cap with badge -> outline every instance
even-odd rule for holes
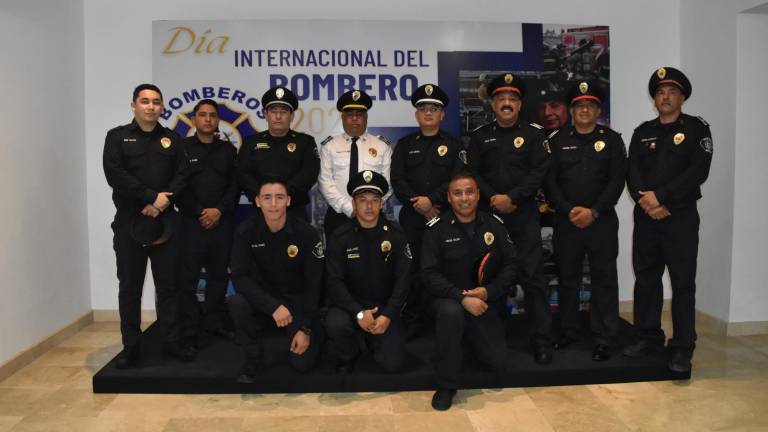
[[[353,110],[357,110],[368,111],[372,105],[372,99],[365,92],[358,90],[349,90],[338,98],[336,106],[338,111]]]
[[[141,214],[135,217],[131,223],[130,234],[135,241],[145,247],[160,245],[168,241],[173,234],[174,228],[170,213],[162,213],[155,218]]]
[[[579,101],[586,100],[595,101],[598,105],[602,102],[605,93],[603,88],[596,80],[577,80],[572,83],[567,92],[567,98],[570,105],[572,105]]]
[[[667,84],[668,85],[674,85],[680,88],[684,95],[686,100],[689,99],[692,92],[692,87],[690,82],[683,72],[673,67],[660,67],[651,75],[648,86],[650,97],[655,97],[656,92],[660,86]]]
[[[414,107],[417,107],[421,104],[432,104],[439,105],[444,107],[448,105],[449,101],[449,97],[441,88],[434,84],[426,84],[417,88],[413,93],[411,97],[411,102]]]
[[[347,190],[350,195],[354,197],[357,194],[365,192],[372,192],[377,193],[383,196],[388,192],[389,188],[388,182],[384,176],[377,172],[369,170],[358,172],[358,173],[351,177],[347,185]]]
[[[282,86],[278,86],[270,89],[262,96],[261,102],[265,110],[274,105],[284,105],[292,111],[294,111],[299,107],[298,99],[292,91]]]
[[[525,95],[526,87],[524,80],[518,76],[517,76],[512,73],[502,73],[494,78],[487,86],[487,92],[489,97],[491,98],[497,94],[503,92],[513,92],[518,94],[521,98]]]

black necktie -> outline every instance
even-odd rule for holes
[[[352,137],[351,148],[350,160],[350,164],[349,179],[351,179],[359,172],[358,167],[358,150],[357,143],[358,137]]]

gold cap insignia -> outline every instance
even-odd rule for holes
[[[377,156],[377,152],[375,148],[369,148],[368,151],[370,155],[370,156],[375,157]]]
[[[515,148],[521,148],[523,145],[525,141],[523,137],[519,137],[519,136],[515,138],[513,142]]]
[[[292,258],[296,257],[299,251],[298,247],[295,245],[289,245],[287,249],[287,253],[290,258]]]
[[[601,152],[605,147],[605,142],[601,140],[600,141],[596,141],[594,144],[594,148],[596,152]]]
[[[440,145],[437,150],[439,156],[443,157],[447,152],[448,151],[448,147],[445,145]]]
[[[425,92],[427,96],[431,96],[433,92],[433,86],[431,85],[427,85],[425,88]]]
[[[487,245],[491,245],[494,241],[495,237],[494,237],[493,233],[489,232],[485,232],[484,235],[484,240],[486,244]]]
[[[353,101],[357,101],[360,97],[361,95],[360,91],[356,90],[352,92],[352,99]]]
[[[367,170],[363,172],[363,178],[366,183],[370,183],[371,182],[373,177],[373,173],[369,170]]]
[[[277,88],[275,94],[278,99],[282,99],[285,93],[283,88]]]
[[[582,94],[586,94],[589,89],[589,86],[587,82],[581,82],[579,85],[579,90]]]
[[[513,81],[513,77],[514,78],[512,74],[506,74],[504,78],[504,81],[508,84],[509,84]]]
[[[171,139],[167,137],[163,137],[160,141],[162,147],[166,149],[170,147],[171,145]]]
[[[287,150],[290,152],[294,152],[296,150],[297,146],[295,143],[288,143],[287,146]]]
[[[390,242],[391,241],[385,240],[381,243],[381,251],[385,253],[390,252],[392,247],[392,246]]]
[[[666,71],[665,68],[661,67],[656,72],[657,77],[660,79],[664,79],[666,75]]]
[[[685,135],[682,133],[678,133],[674,135],[673,139],[673,143],[676,145],[678,145],[682,143],[685,139]]]

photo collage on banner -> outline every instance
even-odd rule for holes
[[[564,25],[513,23],[298,20],[229,20],[224,21],[153,21],[153,80],[164,92],[166,109],[162,116],[163,123],[184,137],[194,134],[191,118],[194,105],[201,99],[210,98],[220,103],[221,135],[238,147],[246,137],[267,128],[260,101],[263,93],[272,86],[281,85],[288,87],[297,95],[300,104],[291,128],[313,136],[319,145],[326,137],[344,132],[335,104],[340,95],[353,88],[364,90],[374,101],[368,117],[369,133],[382,136],[393,145],[403,136],[417,129],[409,95],[423,83],[436,82],[451,97],[442,129],[461,137],[466,144],[473,129],[494,119],[485,94],[485,85],[500,72],[512,71],[525,79],[528,91],[523,101],[521,121],[537,122],[550,131],[570,121],[564,93],[571,81],[594,78],[604,84],[607,96],[603,102],[600,123],[610,127],[610,96],[609,27],[593,25]],[[542,236],[545,253],[545,275],[550,284],[552,308],[557,304],[557,280],[553,261],[551,217],[545,198],[540,193],[538,206],[542,214]],[[311,221],[321,231],[326,204],[315,185],[308,210]],[[396,221],[400,205],[393,195],[385,206],[388,217]],[[509,300],[508,307],[513,314],[523,311],[522,292],[519,288],[518,296]],[[589,308],[589,276],[585,273],[581,307]],[[243,218],[250,210],[250,205],[243,196],[238,217]],[[285,32],[285,28],[302,28],[303,32]]]

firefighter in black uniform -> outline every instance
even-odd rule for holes
[[[241,374],[238,378],[238,382],[251,383],[262,365],[263,349],[261,335],[266,328],[276,326],[287,330],[290,364],[296,370],[302,372],[312,369],[316,363],[322,342],[322,329],[319,325],[317,310],[322,283],[324,252],[318,232],[302,218],[296,217],[287,212],[291,200],[286,183],[282,180],[264,178],[255,202],[263,216],[253,215],[237,227],[233,247],[231,265],[232,278],[236,293],[230,300],[230,309],[239,341],[245,353],[246,360]]]
[[[568,98],[573,125],[565,127],[549,135],[552,158],[545,185],[546,195],[555,213],[553,220],[553,243],[558,271],[561,332],[557,342],[558,348],[564,348],[580,338],[579,307],[584,255],[588,255],[591,281],[591,299],[590,326],[594,344],[592,360],[603,361],[610,358],[618,327],[618,282],[616,261],[618,254],[618,220],[614,207],[624,187],[627,165],[624,143],[620,135],[607,127],[597,124],[604,92],[596,81],[576,81],[568,91]]]
[[[504,372],[508,364],[505,334],[501,314],[505,312],[505,295],[516,274],[516,250],[502,223],[494,216],[477,210],[480,193],[475,179],[469,173],[458,173],[449,183],[447,195],[451,208],[438,219],[431,221],[425,234],[422,253],[422,275],[431,300],[431,310],[435,320],[437,353],[436,381],[437,389],[431,404],[437,410],[448,410],[459,385],[463,353],[462,341],[467,340],[471,345],[477,358],[495,372]],[[495,261],[495,270],[477,266],[489,252],[494,256],[485,261]],[[481,277],[476,273],[487,270],[487,275]]]
[[[425,84],[415,90],[411,97],[411,103],[416,109],[415,117],[420,130],[404,137],[399,140],[392,156],[391,179],[394,193],[403,206],[399,215],[399,223],[406,233],[414,256],[414,270],[418,268],[422,240],[427,222],[440,214],[441,208],[445,210],[446,204],[447,184],[451,177],[463,169],[466,162],[466,152],[460,140],[440,129],[440,125],[445,116],[444,109],[450,100],[444,91],[434,84]],[[421,277],[414,277],[406,306],[403,314],[409,325],[409,335],[414,333],[410,330],[417,328],[422,315],[422,300]]]
[[[331,303],[327,314],[325,323],[329,338],[334,341],[339,359],[336,370],[341,375],[349,372],[360,353],[358,335],[362,333],[373,351],[374,360],[384,371],[393,372],[401,369],[405,361],[404,340],[400,317],[401,309],[408,295],[412,256],[406,236],[398,226],[386,220],[381,214],[384,202],[382,197],[388,192],[388,185],[384,176],[374,171],[364,170],[351,177],[346,190],[353,198],[354,218],[338,228],[328,240],[326,265],[327,287]]]
[[[181,347],[178,321],[179,295],[177,280],[178,271],[179,235],[172,235],[165,243],[144,245],[135,240],[132,231],[134,222],[142,217],[167,218],[165,223],[176,229],[179,221],[172,204],[173,196],[182,190],[185,180],[185,162],[178,135],[157,122],[163,109],[162,92],[153,84],[141,84],[134,89],[131,107],[135,117],[131,123],[114,128],[107,133],[103,156],[103,164],[107,182],[113,189],[112,197],[117,212],[111,226],[114,232],[113,245],[116,256],[121,334],[124,347],[116,366],[123,369],[135,366],[139,359],[141,300],[148,257],[151,262],[155,287],[158,322],[165,332],[164,353],[186,361],[194,360],[194,353]]]
[[[226,309],[225,298],[229,276],[228,269],[233,230],[233,218],[239,196],[239,191],[236,179],[236,148],[229,142],[220,140],[216,133],[219,125],[218,104],[210,99],[203,99],[194,106],[193,122],[196,130],[194,135],[183,140],[182,144],[188,163],[188,185],[177,200],[181,218],[181,299],[182,345],[196,350],[199,331],[203,329],[230,340],[233,336]],[[197,289],[202,267],[206,269],[205,301],[203,318],[197,299]]]
[[[496,118],[494,122],[482,126],[472,133],[469,151],[469,164],[471,172],[475,175],[481,192],[480,209],[492,211],[503,219],[505,226],[518,249],[520,279],[525,295],[525,313],[528,318],[534,357],[538,364],[551,364],[552,355],[551,320],[546,283],[543,276],[543,268],[540,218],[535,198],[547,172],[549,161],[549,150],[542,126],[534,123],[528,124],[519,122],[519,115],[526,86],[521,78],[511,73],[504,73],[492,79],[487,88]]]
[[[284,87],[274,87],[264,93],[261,100],[268,129],[246,138],[240,149],[238,156],[239,181],[248,199],[252,202],[258,193],[259,187],[264,178],[285,178],[293,201],[288,211],[295,216],[308,220],[306,206],[309,202],[309,191],[317,180],[320,166],[316,143],[313,137],[290,129],[296,110],[299,105],[298,100],[292,91]]]
[[[691,360],[696,341],[695,322],[695,281],[698,247],[699,215],[697,209],[697,200],[702,197],[700,187],[708,176],[713,150],[713,145],[709,126],[703,119],[682,113],[682,105],[690,97],[692,90],[690,82],[682,72],[672,67],[661,67],[654,72],[649,81],[649,91],[659,115],[654,119],[643,123],[634,131],[629,150],[628,190],[636,203],[634,210],[633,262],[636,278],[634,290],[634,321],[637,341],[624,349],[624,354],[633,357],[642,356],[650,350],[659,350],[666,340],[661,325],[663,294],[662,276],[666,265],[670,275],[673,299],[672,303],[673,337],[668,344],[670,351],[669,368],[676,372],[686,373],[691,371]]]

